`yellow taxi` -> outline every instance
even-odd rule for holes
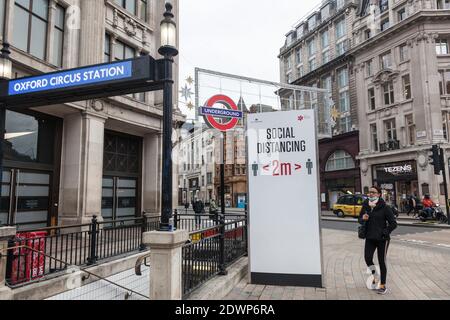
[[[339,217],[343,217],[348,216],[358,217],[361,211],[363,202],[368,198],[364,195],[344,195],[338,199],[337,203],[333,207],[333,213]]]

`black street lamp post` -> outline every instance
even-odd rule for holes
[[[176,25],[173,19],[172,4],[167,2],[165,6],[166,10],[164,14],[164,18],[161,22],[161,46],[158,51],[164,58],[163,67],[164,80],[163,97],[163,143],[162,166],[162,194],[160,231],[171,231],[170,220],[172,217],[172,205],[173,183],[172,178],[173,174],[172,169],[172,117],[173,107],[172,90],[174,81],[172,77],[172,67],[174,62],[173,57],[179,54],[176,48]]]
[[[3,42],[3,46],[1,50],[0,57],[0,81],[7,81],[11,79],[12,71],[12,62],[10,58],[9,44],[7,42]],[[4,156],[3,144],[6,126],[6,105],[2,104],[0,107],[0,187],[3,180],[3,160]],[[3,36],[3,41],[6,39]]]

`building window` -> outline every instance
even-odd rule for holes
[[[440,90],[440,94],[443,95],[450,95],[450,70],[439,70],[439,77],[440,83],[439,81]]]
[[[383,69],[387,69],[391,67],[391,53],[390,51],[380,56],[380,64],[382,68]]]
[[[106,63],[111,61],[111,38],[109,34],[105,34],[104,52],[104,62]]]
[[[368,98],[370,110],[372,111],[376,109],[375,88],[370,88],[368,91]]]
[[[340,89],[344,88],[348,86],[348,72],[347,68],[343,68],[343,69],[338,70],[337,75],[338,73],[338,86]]]
[[[135,57],[135,49],[131,47],[120,41],[116,41],[116,42],[114,50],[114,60],[118,61],[121,60],[130,59]]]
[[[346,33],[345,23],[345,19],[341,19],[341,20],[337,22],[335,27],[336,29],[336,39],[338,40],[344,37]]]
[[[344,91],[339,94],[339,103],[340,111],[341,113],[345,113],[350,111],[349,100],[349,93],[348,91]]]
[[[322,63],[325,64],[329,62],[330,60],[330,52],[329,50],[325,50],[322,54]]]
[[[383,12],[389,9],[389,0],[381,0],[379,1],[380,11]]]
[[[316,69],[316,59],[315,57],[311,59],[310,58],[309,65],[309,71],[312,71]]]
[[[312,16],[308,21],[308,27],[310,31],[314,29],[316,27],[317,23],[316,15]]]
[[[297,48],[299,49],[296,49],[295,54],[296,60],[296,64],[298,65],[302,63],[302,53],[301,48]]]
[[[211,184],[213,183],[212,178],[212,172],[208,172],[206,175],[206,182],[207,184]]]
[[[344,54],[347,50],[347,41],[345,40],[341,42],[340,41],[337,45],[336,43],[336,55],[339,56]]]
[[[325,50],[329,45],[329,33],[327,29],[326,31],[322,32],[321,35],[321,40],[322,50]]]
[[[353,159],[351,155],[345,151],[343,150],[338,150],[330,156],[326,164],[326,172],[330,172],[334,171],[345,170],[353,169],[356,167]]]
[[[1,1],[0,4],[0,34],[3,35],[5,16],[6,1]]]
[[[372,148],[373,151],[377,151],[379,150],[378,139],[377,128],[376,124],[371,124],[370,127],[371,140]]]
[[[389,28],[389,19],[386,19],[382,21],[381,24],[381,31],[384,31]]]
[[[403,95],[404,99],[408,100],[412,98],[411,89],[410,76],[409,74],[402,77],[403,91]]]
[[[303,77],[304,73],[304,71],[303,66],[299,66],[297,69],[298,77]]]
[[[340,132],[342,133],[346,133],[351,131],[352,124],[351,120],[351,116],[344,116],[346,117],[341,117],[340,122]]]
[[[407,115],[405,119],[407,131],[407,140],[409,145],[412,146],[415,144],[415,125],[413,119],[413,115],[411,114],[409,115]]]
[[[136,15],[136,4],[135,0],[115,0],[115,1],[118,5],[122,7],[134,15]]]
[[[394,89],[393,82],[391,81],[388,82],[383,85],[384,102],[386,106],[391,105],[395,103],[394,96]]]
[[[147,0],[141,0],[139,1],[140,9],[140,19],[146,22],[148,22],[147,13]]]
[[[16,47],[40,59],[45,60],[46,56],[47,31],[48,19],[48,9],[49,5],[48,0],[16,0],[14,8],[14,22],[13,27],[14,31],[12,44]]]
[[[437,39],[436,42],[436,49],[437,55],[445,55],[449,54],[449,50],[448,41],[447,39]]]
[[[437,0],[437,9],[450,9],[450,0]]]
[[[442,114],[442,118],[443,130],[444,139],[448,141],[449,137],[448,135],[449,129],[448,131],[449,125],[448,120],[448,116],[447,112],[443,112]]]
[[[336,0],[336,9],[339,10],[343,8],[345,4],[345,0]]]
[[[400,22],[406,19],[406,10],[407,9],[404,8],[400,9],[397,13],[399,23]]]
[[[292,68],[290,56],[289,56],[285,58],[285,71],[286,73],[290,72]]]
[[[286,80],[288,84],[292,83],[292,79],[293,81],[292,77],[292,73],[288,73],[286,76]]]
[[[311,57],[315,55],[316,53],[316,48],[314,39],[313,39],[308,42],[308,56]]]
[[[403,62],[409,59],[409,55],[408,46],[405,44],[404,44],[399,47],[400,57],[400,62]]]
[[[385,122],[385,137],[387,142],[397,140],[396,123],[395,119],[391,119],[386,121]]]
[[[369,77],[373,75],[373,60],[370,60],[366,62],[366,73],[367,77]]]
[[[63,59],[63,50],[64,34],[65,10],[61,5],[56,5],[53,33],[54,38],[53,39],[53,59],[52,63],[58,67],[62,67]]]
[[[371,29],[367,29],[364,34],[365,38],[365,40],[367,40],[371,38],[372,37],[372,33]]]

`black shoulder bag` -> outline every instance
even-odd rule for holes
[[[367,233],[367,221],[364,221],[359,225],[358,230],[358,235],[359,239],[366,239]],[[367,211],[366,214],[369,214]]]
[[[366,239],[367,231],[367,225],[366,227],[367,222],[363,222],[363,223],[359,225],[358,230],[358,237],[361,239]]]

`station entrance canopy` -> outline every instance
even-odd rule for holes
[[[10,108],[26,108],[43,106],[47,105],[80,101],[149,91],[162,90],[164,83],[164,59],[156,60],[149,56],[141,56],[141,57],[110,63],[99,64],[16,79],[0,82],[0,103]]]

